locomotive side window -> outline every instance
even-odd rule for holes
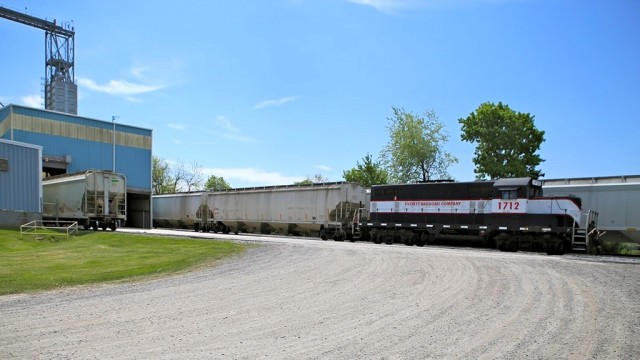
[[[501,191],[501,198],[504,200],[513,199],[517,199],[518,195],[517,197],[518,193],[517,190],[505,190]]]

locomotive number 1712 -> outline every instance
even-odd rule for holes
[[[515,213],[519,214],[526,213],[527,203],[527,199],[514,199],[510,200],[498,199],[494,199],[492,203],[492,212],[497,213],[504,213],[506,214],[511,213]]]
[[[519,202],[515,202],[499,201],[498,204],[498,210],[512,210],[516,211],[520,210],[520,204]]]

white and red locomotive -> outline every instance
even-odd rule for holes
[[[572,196],[552,197],[543,197],[541,181],[529,178],[513,178],[491,181],[459,182],[439,182],[372,186],[368,220],[362,222],[360,227],[361,237],[376,243],[390,243],[397,242],[421,246],[440,239],[455,240],[481,240],[504,251],[516,251],[520,249],[544,251],[550,254],[560,254],[587,244],[589,236],[596,236],[597,212],[582,213],[581,200]]]

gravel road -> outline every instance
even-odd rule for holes
[[[50,292],[0,297],[0,359],[147,359],[234,358],[441,359],[455,358],[476,359],[640,359],[640,264],[637,260],[621,261],[605,257],[555,256],[526,253],[504,253],[480,249],[433,247],[424,248],[356,243],[324,242],[317,240],[271,238],[242,255],[219,263],[216,267],[145,282],[82,287]],[[261,243],[261,238],[245,237]]]

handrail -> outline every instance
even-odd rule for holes
[[[57,226],[48,226],[41,220],[35,220],[28,223],[24,224],[20,226],[20,238],[22,238],[23,234],[36,236],[37,235],[60,236],[64,236],[68,239],[70,235],[78,233],[78,223],[74,221],[56,221]],[[62,224],[69,224],[66,226],[59,226]],[[62,230],[63,232],[59,232]]]

